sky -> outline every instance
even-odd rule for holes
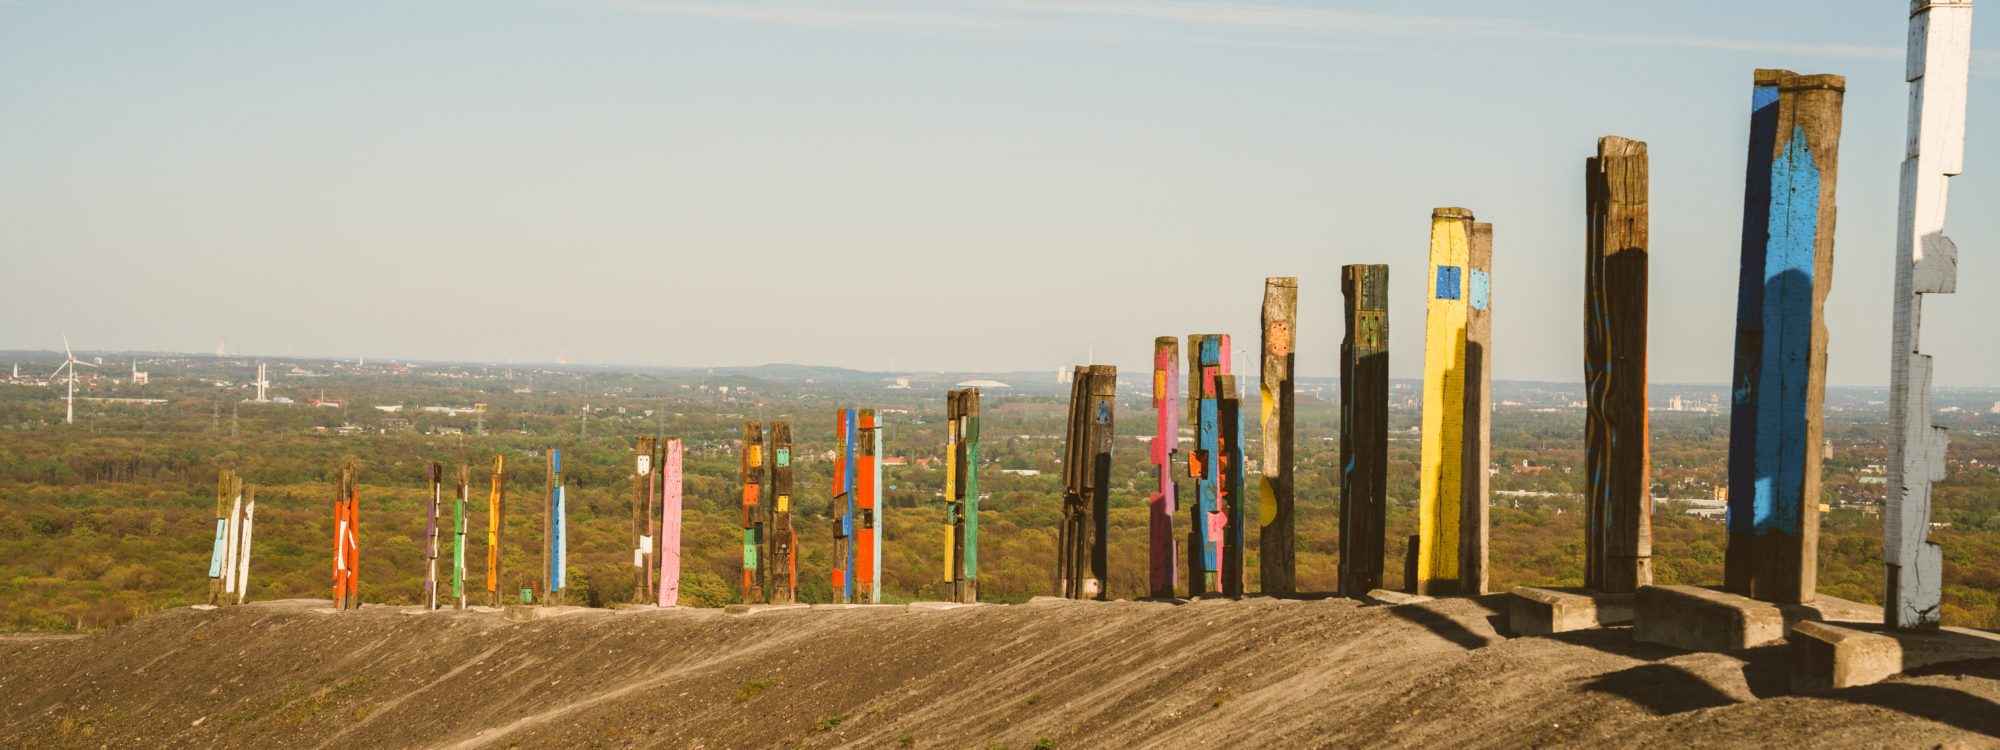
[[[1623,2],[1185,2],[1178,0],[563,0],[286,2],[0,0],[0,349],[58,349],[64,334],[81,350],[213,351],[221,338],[244,355],[695,366],[796,363],[896,371],[1047,371],[1095,359],[1143,379],[1155,336],[1224,331],[1235,336],[1239,371],[1253,373],[1264,277],[1298,276],[1300,374],[1338,373],[1341,265],[1390,264],[1392,375],[1420,375],[1430,210],[1463,205],[1494,225],[1493,360],[1498,379],[1582,380],[1585,161],[1603,134],[1647,140],[1651,159],[1651,381],[1712,384],[1729,380],[1751,80],[1758,66],[1847,76],[1834,279],[1828,302],[1830,384],[1886,384],[1898,173],[1905,134],[1905,2],[1886,0]],[[1926,297],[1924,339],[1941,386],[2000,386],[2000,216],[2000,41],[1986,8],[1976,11],[1965,175],[1954,179],[1948,232],[1961,250],[1959,294]]]

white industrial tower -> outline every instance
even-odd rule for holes
[[[268,383],[267,374],[267,364],[260,362],[258,366],[258,373],[256,383],[256,394],[255,401],[260,403],[268,401],[267,394]]]

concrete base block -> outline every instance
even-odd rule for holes
[[[906,605],[861,603],[816,603],[809,606],[814,610],[845,610],[868,609],[906,609]]]
[[[809,609],[812,605],[804,603],[780,604],[739,604],[727,604],[723,609],[726,614],[741,615],[764,613],[779,611]]]
[[[1633,636],[1635,640],[1662,644],[1695,651],[1736,651],[1782,641],[1786,631],[1785,616],[1776,605],[1725,592],[1694,586],[1642,586],[1634,596]]]
[[[940,601],[919,601],[908,604],[907,608],[913,610],[925,610],[938,611],[969,607],[984,606],[983,603],[963,603]]]
[[[1789,639],[1792,664],[1792,687],[1795,692],[1815,692],[1871,684],[1918,667],[1968,660],[2000,658],[2000,634],[1961,628],[1944,628],[1929,632],[1899,632],[1878,626],[1868,627],[1807,621],[1794,626]]]
[[[191,605],[190,609],[201,611],[206,611],[218,609],[216,605],[200,604],[196,605]]]
[[[572,606],[553,606],[519,605],[506,605],[502,611],[503,619],[516,622],[525,622],[546,619],[589,611],[591,608]]]
[[[1633,620],[1634,597],[1630,594],[1604,594],[1581,588],[1557,588],[1518,587],[1510,593],[1510,630],[1517,636],[1543,635],[1627,624]]]
[[[1409,604],[1433,601],[1434,597],[1384,589],[1375,589],[1368,592],[1364,598],[1375,604],[1388,605],[1394,605]]]

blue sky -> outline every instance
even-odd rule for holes
[[[299,2],[0,2],[0,348],[55,348],[65,331],[80,348],[210,351],[222,335],[247,354],[693,365],[795,362],[875,369],[1055,369],[1087,358],[1146,370],[1153,336],[1223,330],[1252,350],[1264,276],[1300,276],[1300,369],[1309,376],[1335,373],[1340,335],[1338,267],[1352,262],[1392,264],[1392,372],[1421,373],[1422,282],[1431,207],[1458,204],[1495,224],[1495,366],[1501,379],[1581,380],[1584,162],[1601,134],[1646,139],[1652,156],[1653,381],[1718,383],[1728,379],[1751,70],[1765,66],[1848,76],[1829,358],[1833,385],[1886,383],[1897,176],[1905,119],[1903,1],[1239,3],[1138,0]],[[1965,176],[1954,179],[1949,233],[1961,248],[1960,293],[1930,298],[1924,336],[1942,385],[1996,385],[2000,214],[1992,210],[2000,166],[1990,155],[2000,62],[1978,10]]]

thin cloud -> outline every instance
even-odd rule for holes
[[[1621,34],[1559,29],[1515,19],[1378,13],[1280,5],[1201,2],[1178,0],[941,0],[855,4],[785,0],[578,0],[583,4],[628,11],[860,32],[960,34],[1316,49],[1353,49],[1360,41],[1448,36],[1519,41],[1695,49],[1815,58],[1897,61],[1906,53],[1900,48],[1832,43],[1819,44],[1730,38]],[[1975,73],[1983,75],[1997,74],[1995,53],[1974,51]]]

